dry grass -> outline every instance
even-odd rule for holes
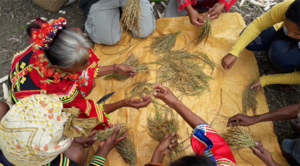
[[[148,84],[147,80],[144,80],[140,82],[138,82],[133,84],[125,90],[125,97],[128,98],[132,98],[137,97],[142,98],[143,96],[147,96],[151,95],[154,91],[152,88],[152,86],[155,84],[149,83]],[[132,90],[129,90],[130,89]]]
[[[244,91],[242,96],[242,100],[243,114],[247,115],[247,112],[250,108],[255,116],[257,108],[258,103],[256,99],[256,93],[255,89],[251,89],[251,87],[254,83],[254,80]]]
[[[148,73],[149,71],[148,65],[144,64],[146,63],[139,64],[139,61],[138,56],[133,55],[133,53],[129,55],[126,59],[126,60],[121,63],[123,65],[127,65],[135,67],[135,68],[137,72],[141,72]],[[108,75],[103,78],[106,79],[114,78],[118,80],[125,80],[129,78],[129,75],[126,75],[115,73]]]
[[[125,132],[129,130],[127,127],[127,124],[119,124],[111,128],[106,128],[108,129],[101,130],[96,134],[93,136],[98,138],[97,139],[97,140],[104,141],[108,139],[113,133],[116,128],[119,127],[120,127],[120,130],[117,136],[118,137],[122,136]]]
[[[131,164],[131,166],[134,166],[136,161],[136,153],[134,145],[131,140],[130,140],[127,135],[127,137],[125,139],[117,144],[116,148],[118,152],[122,157],[125,161],[127,163]]]
[[[198,34],[196,39],[195,42],[197,45],[203,41],[204,39],[206,43],[206,41],[211,32],[211,30],[210,19],[206,16],[205,20],[206,20],[205,24],[203,25],[200,33]]]
[[[214,62],[210,61],[205,53],[199,53],[193,54],[188,52],[180,51],[172,51],[159,57],[156,61],[151,63],[160,65],[162,66],[158,69],[157,80],[162,83],[167,82],[169,87],[177,89],[185,95],[189,95],[192,96],[197,95],[201,95],[205,90],[209,90],[209,82],[212,77],[206,74],[203,70],[206,64],[212,63],[208,65],[211,66],[213,71],[215,66],[216,66]]]
[[[152,53],[157,54],[168,52],[170,52],[172,47],[175,45],[176,41],[176,39],[177,35],[181,33],[181,31],[176,32],[178,33],[171,33],[163,35],[160,37],[155,37],[151,46],[150,45],[151,51]]]
[[[123,8],[123,13],[120,22],[120,26],[123,27],[127,30],[129,30],[133,33],[139,36],[141,36],[140,28],[141,10],[141,4],[140,6],[141,0],[128,0],[125,5],[124,10]]]
[[[243,128],[241,127],[231,127],[226,134],[223,135],[223,137],[232,150],[238,150],[244,148],[248,148],[249,146],[254,147],[255,147],[255,141],[251,133],[250,133]]]
[[[154,139],[160,142],[164,137],[165,135],[170,134],[173,132],[178,133],[179,129],[180,129],[179,122],[175,119],[174,114],[171,108],[167,107],[162,110],[163,111],[158,112],[158,110],[155,111],[155,113],[154,117],[148,116],[147,123],[148,121],[148,127],[147,125],[148,130],[148,134]],[[184,151],[178,150],[183,148],[182,147],[181,145],[178,145],[178,147],[172,151],[171,150],[170,155],[171,161],[175,161],[177,159],[187,154]]]

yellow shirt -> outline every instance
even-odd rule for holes
[[[230,53],[238,57],[239,53],[251,42],[257,37],[261,34],[261,32],[272,26],[274,26],[275,30],[281,29],[284,25],[285,18],[285,14],[290,5],[295,1],[293,0],[286,0],[286,1],[279,4],[275,6],[270,10],[253,21],[244,31],[233,47]],[[262,87],[272,84],[300,84],[300,74],[299,72],[295,72],[293,73],[276,75],[272,75],[264,76],[260,77],[260,80]]]

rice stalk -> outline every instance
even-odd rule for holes
[[[258,103],[256,99],[256,93],[255,89],[251,89],[251,87],[254,83],[254,80],[244,91],[242,96],[242,100],[243,114],[245,114],[246,115],[248,110],[251,109],[254,115],[256,114],[257,108]]]
[[[131,140],[127,137],[122,141],[120,142],[116,145],[116,148],[118,152],[122,157],[125,161],[127,163],[131,164],[131,166],[134,166],[136,161],[136,153],[134,145]]]
[[[155,111],[155,115],[154,117],[148,116],[147,120],[148,124],[148,130],[149,130],[148,134],[154,139],[160,142],[164,137],[165,135],[170,134],[173,132],[177,133],[179,130],[179,123],[174,117],[173,111],[169,108],[167,108],[163,111],[161,111],[162,113],[157,112],[159,111]]]
[[[223,134],[223,137],[232,150],[238,150],[244,148],[248,148],[249,146],[251,147],[255,147],[255,141],[251,133],[250,133],[243,128],[241,127],[231,127],[228,131],[227,133]]]
[[[117,136],[118,137],[122,136],[125,132],[129,130],[127,127],[127,124],[123,123],[124,124],[120,124],[113,126],[115,127],[104,129],[105,130],[100,130],[99,132],[94,135],[94,137],[97,137],[97,140],[104,141],[108,139],[113,133],[116,128],[119,127],[120,127],[120,130]]]
[[[181,33],[181,31],[179,31],[175,33],[171,33],[163,35],[160,37],[156,37],[154,38],[151,46],[150,45],[151,51],[152,53],[157,54],[168,52],[170,52],[172,47],[175,45],[176,41],[176,39],[177,35]]]
[[[149,83],[148,84],[147,80],[144,80],[140,82],[138,82],[133,84],[125,90],[125,97],[128,98],[132,98],[137,97],[142,98],[143,96],[147,96],[152,94],[155,91],[152,88],[152,86],[155,84]],[[129,90],[130,89],[132,90]]]
[[[129,30],[133,33],[140,37],[141,35],[140,28],[141,10],[141,0],[128,0],[125,5],[122,16],[120,22],[120,26],[126,28],[124,29]]]
[[[201,95],[205,90],[209,90],[209,82],[212,77],[203,72],[206,63],[210,62],[213,70],[215,65],[215,64],[206,57],[204,53],[193,54],[188,52],[180,51],[172,51],[159,57],[155,62],[150,63],[160,65],[158,70],[157,75],[158,82],[162,83],[167,82],[169,87],[177,89],[185,95],[189,95],[192,96],[197,95]]]
[[[207,40],[207,39],[211,32],[211,26],[209,17],[206,16],[205,21],[206,21],[202,27],[202,28],[199,34],[197,35],[195,43],[198,45],[200,43],[204,40],[205,40],[204,44]]]
[[[131,54],[120,64],[125,65],[127,65],[135,67],[135,68],[137,72],[141,72],[148,73],[149,69],[148,70],[148,65],[144,64],[146,63],[139,64],[139,61],[138,56],[133,56],[135,55]],[[118,80],[125,80],[129,78],[129,75],[125,75],[117,73],[113,73],[113,74],[108,75],[103,78],[106,79],[114,78]]]

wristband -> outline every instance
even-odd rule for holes
[[[115,73],[118,73],[116,65],[116,62],[114,65]]]

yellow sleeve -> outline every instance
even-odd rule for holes
[[[270,10],[264,14],[254,20],[244,31],[235,44],[230,52],[232,54],[238,57],[240,52],[251,42],[257,37],[261,34],[261,32],[272,26],[277,23],[279,23],[285,20],[285,14],[287,10],[290,5],[294,0],[286,0],[286,1],[276,5]]]
[[[292,73],[283,74],[269,75],[265,75],[261,77],[260,78],[260,82],[262,87],[267,86],[265,85],[278,84],[300,84],[300,72],[296,72],[296,71]]]

